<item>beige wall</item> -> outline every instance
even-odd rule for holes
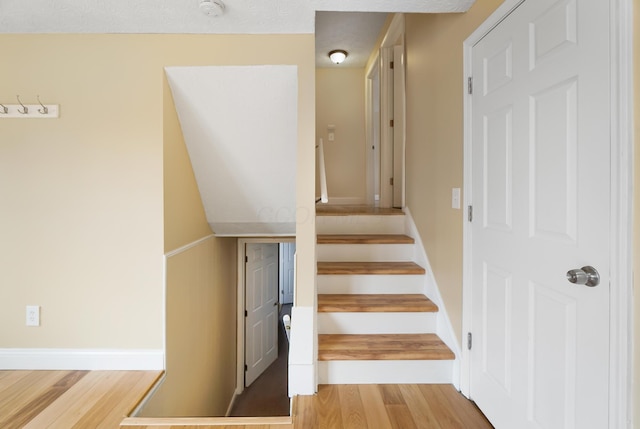
[[[406,202],[417,225],[456,335],[460,335],[462,328],[462,210],[451,209],[451,188],[463,188],[463,114],[462,73],[463,69],[462,42],[503,2],[499,0],[478,0],[468,13],[462,14],[412,14],[406,16],[407,92]]]
[[[20,94],[24,102],[33,102],[38,93],[44,102],[61,104],[61,118],[56,120],[3,120],[0,135],[0,253],[3,263],[0,273],[0,347],[111,348],[162,349],[162,254],[209,234],[195,191],[191,172],[180,144],[165,147],[166,162],[163,167],[163,133],[177,126],[173,118],[162,130],[167,89],[162,67],[173,65],[222,65],[291,64],[299,66],[297,200],[299,213],[297,228],[298,254],[298,305],[314,304],[315,242],[314,195],[315,68],[313,35],[0,35],[4,63],[13,66],[0,68],[0,102],[11,103],[14,94]],[[42,304],[42,327],[26,329],[24,325],[25,304]],[[226,242],[219,244],[221,253],[233,251]]]
[[[154,417],[185,416],[224,416],[235,391],[236,343],[236,239],[212,237],[202,243],[167,259],[167,364],[165,381],[145,406],[140,415]]]
[[[364,84],[364,69],[356,68],[321,68],[316,70],[316,139],[322,138],[324,142],[327,185],[330,201],[336,198],[356,199],[360,203],[366,203],[366,158]],[[328,124],[335,125],[335,142],[328,141]],[[320,195],[319,182],[316,186],[316,195]]]
[[[153,57],[160,51],[146,49],[129,36],[0,35],[4,63],[13,66],[0,68],[0,95],[2,103],[12,103],[18,93],[23,102],[35,102],[37,93],[45,103],[60,104],[60,119],[3,119],[0,126],[0,255],[0,347],[41,348],[71,348],[160,349],[162,345],[162,255],[163,251],[162,158],[162,73]],[[42,327],[25,328],[25,304],[42,305]]]

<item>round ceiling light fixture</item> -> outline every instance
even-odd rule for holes
[[[339,64],[343,62],[347,57],[348,55],[347,51],[343,50],[332,50],[328,55],[331,61],[335,64]]]
[[[205,15],[215,17],[222,15],[225,11],[225,3],[221,0],[200,0],[200,9]]]

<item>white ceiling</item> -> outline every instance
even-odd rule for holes
[[[465,12],[476,0],[224,0],[227,9],[223,16],[215,17],[204,15],[199,8],[200,0],[0,0],[0,33],[200,33],[265,34],[314,33],[315,11],[396,12]]]
[[[384,23],[386,13],[393,12],[439,13],[467,11],[476,0],[223,0],[226,6],[225,13],[218,17],[205,15],[200,9],[200,0],[0,0],[0,33],[181,33],[192,34],[279,34],[316,33],[316,63],[318,67],[333,67],[326,56],[329,51],[335,49],[346,49],[349,53],[349,59],[340,67],[363,67]],[[373,14],[356,12],[382,12]]]

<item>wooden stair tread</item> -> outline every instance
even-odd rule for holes
[[[318,294],[318,312],[438,312],[438,307],[433,302],[424,295],[420,294]]]
[[[403,209],[391,208],[384,208],[368,206],[335,205],[331,206],[323,205],[321,206],[316,206],[316,215],[321,216],[339,216],[362,215],[404,215]]]
[[[317,244],[414,244],[414,239],[406,235],[398,234],[347,234],[343,235],[335,234],[323,234],[317,236]]]
[[[436,334],[370,334],[360,335],[338,334],[319,334],[318,338],[319,344],[318,359],[322,361],[339,360],[450,360],[455,359],[455,355],[442,341]]]
[[[413,262],[317,262],[317,275],[332,274],[399,274],[404,275],[421,274],[425,274],[425,269]]]

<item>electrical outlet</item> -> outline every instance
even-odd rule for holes
[[[27,305],[26,310],[26,326],[40,326],[40,306]]]

